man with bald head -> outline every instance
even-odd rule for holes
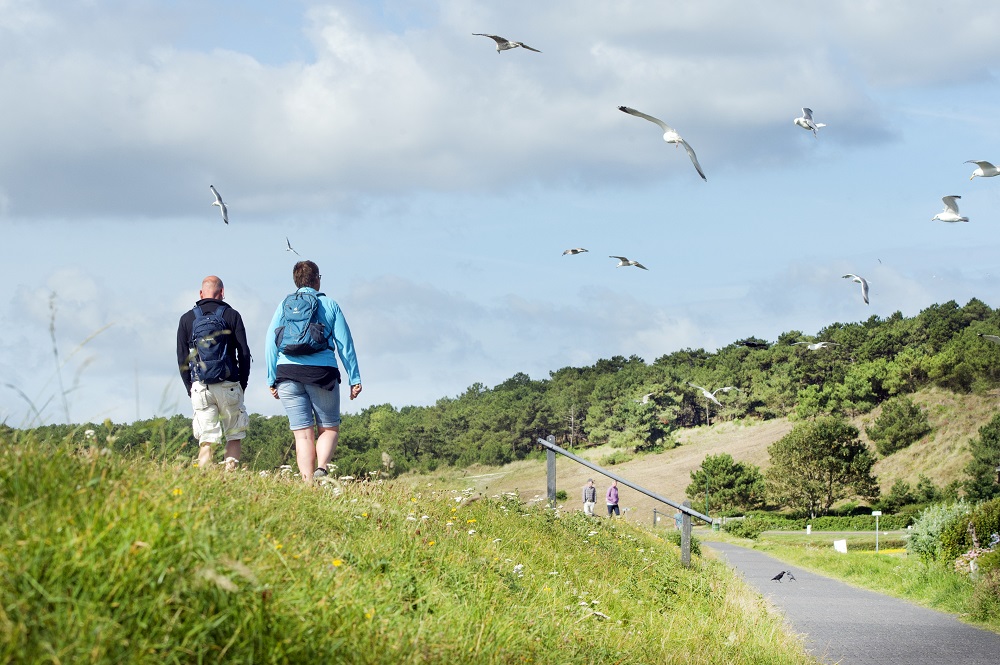
[[[199,441],[198,465],[205,469],[212,463],[213,447],[225,440],[225,463],[227,470],[238,466],[241,456],[241,446],[249,420],[244,404],[244,392],[249,378],[251,357],[244,324],[239,312],[224,302],[224,285],[219,277],[212,275],[204,277],[196,306],[180,317],[177,334],[177,358],[180,374],[192,403],[194,413],[192,424],[194,435]],[[205,330],[214,331],[206,335]]]

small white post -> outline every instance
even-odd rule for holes
[[[875,518],[876,543],[875,553],[878,553],[879,549],[879,516],[883,513],[880,511],[873,511],[872,514]]]

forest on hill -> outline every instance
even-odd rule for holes
[[[604,444],[646,451],[671,448],[679,429],[730,419],[810,418],[821,415],[857,416],[888,400],[932,385],[958,393],[982,393],[1000,385],[1000,336],[1000,312],[974,298],[963,307],[952,301],[927,308],[912,318],[898,312],[884,319],[874,316],[860,323],[833,323],[812,335],[791,329],[772,343],[755,337],[736,341],[711,353],[703,349],[682,349],[647,362],[636,356],[601,359],[589,367],[564,367],[539,380],[520,372],[492,388],[476,382],[456,397],[443,397],[431,406],[378,405],[344,417],[337,461],[341,473],[357,475],[377,469],[397,474],[409,470],[432,470],[442,465],[503,464],[525,457],[537,448],[536,439],[553,434],[564,448]],[[81,437],[84,431],[124,452],[151,445],[194,448],[188,416],[177,415],[124,425],[104,424],[58,425],[36,428],[46,434]],[[272,468],[294,459],[286,418],[252,415],[243,458],[256,468]]]

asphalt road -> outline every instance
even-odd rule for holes
[[[753,586],[784,614],[793,631],[802,634],[808,652],[825,663],[857,664],[960,665],[997,665],[1000,661],[1000,635],[965,624],[948,614],[924,608],[902,600],[853,587],[845,583],[791,566],[760,552],[727,543],[702,541],[701,545],[715,550]],[[797,580],[776,582],[771,579],[782,570],[790,570]]]

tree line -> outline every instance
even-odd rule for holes
[[[554,435],[559,445],[570,449],[604,443],[645,452],[673,447],[676,430],[719,420],[858,415],[892,398],[932,385],[960,393],[981,392],[1000,386],[1000,346],[981,336],[1000,333],[1000,312],[973,298],[963,308],[953,301],[931,306],[910,318],[897,312],[886,318],[873,316],[862,322],[830,324],[811,336],[797,330],[785,332],[773,343],[753,336],[716,350],[682,349],[647,362],[636,356],[601,359],[590,366],[561,368],[538,380],[520,372],[492,388],[476,382],[458,396],[441,398],[431,406],[376,405],[343,417],[336,462],[341,474],[360,475],[377,470],[396,474],[410,470],[432,470],[442,465],[503,464],[537,453],[536,439]],[[96,438],[121,451],[155,450],[181,453],[197,446],[190,436],[190,419],[182,414],[121,425],[110,424],[56,425],[36,429],[67,437],[92,429]],[[266,417],[252,413],[243,458],[256,469],[272,468],[293,460],[292,441],[285,416]],[[824,348],[810,350],[803,342],[832,342]],[[716,404],[691,383],[715,393]],[[738,390],[717,391],[729,385]]]

